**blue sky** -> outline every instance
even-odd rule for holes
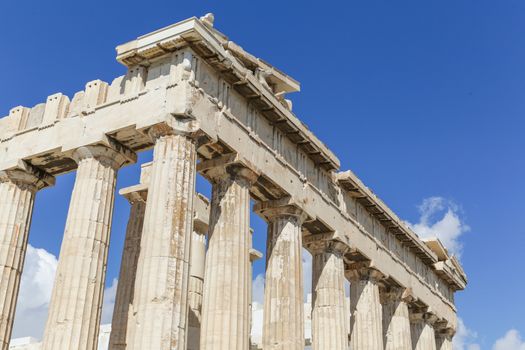
[[[126,71],[115,60],[114,47],[137,36],[189,17],[215,12],[215,26],[250,52],[270,62],[301,82],[303,91],[292,96],[294,111],[340,158],[343,169],[351,169],[403,219],[430,229],[452,232],[462,246],[461,259],[469,278],[468,290],[457,294],[459,314],[468,329],[464,349],[472,342],[484,349],[492,349],[495,342],[513,328],[512,338],[525,337],[524,270],[525,225],[520,220],[525,212],[525,156],[525,3],[521,0],[368,1],[322,2],[296,1],[232,2],[196,1],[44,1],[21,1],[0,2],[0,65],[3,69],[0,81],[0,116],[16,105],[33,106],[55,92],[72,95],[92,79],[110,80]],[[69,174],[59,178],[56,186],[38,193],[30,239],[31,245],[58,256],[74,175]],[[128,208],[124,199],[117,198],[108,267],[107,286],[117,277]],[[119,174],[118,189],[138,182],[138,166],[124,168]],[[256,247],[264,249],[264,223],[254,216]],[[264,271],[262,261],[255,265],[255,275]],[[199,188],[206,193],[208,185],[199,180]],[[152,155],[146,151],[139,161],[147,161]],[[423,203],[427,204],[425,213],[420,210]],[[427,205],[437,197],[432,208]]]

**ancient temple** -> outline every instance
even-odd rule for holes
[[[53,186],[56,176],[76,170],[76,178],[69,208],[47,322],[41,350],[96,350],[99,330],[117,173],[123,167],[136,162],[138,152],[153,148],[153,162],[143,165],[139,184],[119,191],[131,202],[109,349],[147,350],[154,349],[248,350],[250,345],[252,262],[262,256],[252,248],[250,225],[250,200],[256,201],[254,211],[268,222],[263,341],[264,350],[303,350],[305,345],[301,249],[306,247],[313,256],[312,347],[317,350],[403,350],[450,350],[457,323],[454,293],[466,287],[466,276],[457,260],[436,240],[423,241],[350,171],[341,171],[338,159],[295,115],[286,94],[300,91],[300,83],[263,60],[252,55],[214,28],[214,16],[194,17],[139,37],[117,47],[117,60],[129,69],[110,83],[94,79],[70,98],[58,92],[32,108],[18,106],[0,121],[0,347],[8,349],[35,195],[42,187]],[[213,191],[209,200],[194,192],[197,172],[211,182]],[[350,308],[345,308],[345,279],[350,281]]]

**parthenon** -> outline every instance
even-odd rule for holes
[[[263,255],[252,248],[250,209],[268,222],[262,346],[264,350],[305,349],[303,298],[304,288],[301,252],[305,247],[313,256],[312,287],[312,348],[316,350],[451,350],[457,323],[454,293],[466,287],[467,278],[460,264],[437,239],[423,241],[351,171],[341,171],[339,160],[294,114],[287,94],[300,91],[300,83],[258,57],[254,57],[215,28],[212,13],[199,18],[193,17],[117,46],[117,61],[127,67],[127,73],[109,83],[94,79],[71,98],[57,92],[32,108],[16,106],[0,122],[0,348],[8,350],[35,196],[39,190],[53,185],[57,176],[76,170],[76,173],[41,350],[95,350],[97,345],[118,169],[137,162],[137,153],[153,148],[153,162],[143,165],[139,184],[119,191],[131,204],[122,260],[109,348],[136,350],[158,349],[250,350],[252,262]],[[212,184],[211,199],[196,193],[195,184],[198,173]],[[350,282],[350,308],[345,307],[345,279]]]

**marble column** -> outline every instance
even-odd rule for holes
[[[345,306],[345,290],[344,286],[345,274],[342,248],[336,242],[324,241],[311,244],[308,248],[312,255],[312,291],[313,295],[312,302],[312,344],[314,350],[348,350],[348,339],[347,320],[349,316]]]
[[[351,349],[362,350],[372,350],[383,349],[382,312],[379,290],[379,282],[383,276],[378,270],[358,264],[345,272],[350,282],[351,320]]]
[[[121,263],[112,321],[109,348],[111,350],[126,350],[126,339],[128,335],[128,320],[132,315],[130,308],[132,307],[137,266],[140,248],[146,203],[147,190],[140,190],[123,194],[130,203],[131,207],[127,227]]]
[[[411,313],[410,317],[411,325],[412,342],[414,350],[436,350],[436,341],[435,332],[433,326],[434,322],[438,319],[436,316],[430,313],[426,312],[421,312],[417,311]]]
[[[191,238],[193,231],[193,208],[196,174],[196,163],[197,157],[195,140],[190,133],[164,128],[154,128],[149,134],[155,141],[141,245],[141,250],[138,261],[133,304],[134,322],[133,327],[133,337],[128,342],[128,349],[182,350],[186,348],[188,305],[189,262]]]
[[[253,327],[253,320],[252,316],[253,310],[253,282],[249,285],[249,305],[248,310],[250,322],[249,321],[250,337],[250,347],[252,343],[251,340],[251,336],[252,332],[251,331]],[[253,281],[253,268],[253,263],[263,257],[263,254],[256,249],[252,248],[250,251],[250,279]],[[253,247],[253,229],[250,229],[250,241],[249,246]]]
[[[250,274],[250,244],[249,229],[250,207],[250,186],[257,180],[257,175],[250,170],[239,165],[217,166],[205,174],[212,180],[213,185],[211,207],[208,252],[206,256],[205,279],[202,311],[201,350],[249,350],[250,317],[248,312],[250,300],[250,286],[252,282]]]
[[[35,195],[38,190],[54,183],[54,178],[35,169],[22,162],[23,169],[0,171],[0,295],[0,349],[8,350],[12,330],[20,282],[26,251]]]
[[[409,290],[397,287],[387,287],[381,291],[381,297],[383,313],[383,320],[384,342],[385,350],[412,350],[412,346],[409,311],[407,303],[412,300]]]
[[[190,266],[190,275],[188,295],[189,301],[188,330],[188,343],[187,350],[200,350],[200,339],[203,291],[206,247],[206,231],[202,232],[198,232],[195,230],[192,235]]]
[[[456,332],[452,329],[448,328],[440,331],[436,334],[436,346],[437,350],[451,350],[453,349],[452,340],[455,333]]]
[[[103,296],[108,248],[113,209],[117,170],[127,161],[135,160],[134,154],[123,149],[119,152],[106,146],[88,146],[77,149],[72,155],[78,166],[61,248],[42,346],[42,350],[83,350],[92,350],[97,348],[98,337]]]
[[[265,278],[264,301],[263,334],[263,349],[268,350],[303,350],[305,345],[304,326],[304,290],[302,260],[302,224],[305,218],[304,212],[295,205],[283,205],[268,202],[257,204],[254,210],[260,213],[268,222],[266,271]]]
[[[254,249],[250,249],[250,275],[253,281],[253,263],[258,260],[262,258],[263,254],[260,252]],[[253,325],[253,320],[252,316],[253,310],[253,295],[252,286],[253,282],[250,285],[249,294],[250,298],[248,311],[250,320],[249,324],[250,334],[250,345],[251,343],[251,332]]]

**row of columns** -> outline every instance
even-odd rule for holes
[[[204,233],[193,229],[193,210],[197,156],[195,139],[189,131],[154,127],[149,134],[155,141],[153,160],[147,194],[138,190],[128,196],[131,206],[113,321],[110,349],[165,349],[248,350],[251,321],[251,272],[250,189],[258,177],[257,173],[237,163],[209,161],[200,163],[199,168],[213,184],[207,251]],[[134,153],[116,145],[82,147],[71,155],[78,165],[43,342],[43,349],[96,349],[98,336],[117,171],[123,164],[135,161]],[[433,324],[437,321],[426,312],[409,312],[406,295],[399,290],[389,290],[383,301],[380,293],[382,274],[359,262],[345,271],[342,248],[333,242],[319,242],[308,246],[313,255],[313,289],[312,328],[314,349],[346,349],[348,342],[346,323],[344,278],[351,280],[351,345],[354,350],[401,349],[451,349],[450,333],[436,334]],[[302,276],[302,226],[306,216],[298,207],[285,201],[258,203],[254,209],[268,221],[267,262],[264,306],[263,345],[267,350],[304,349],[303,281]],[[8,347],[35,192],[52,182],[50,177],[31,170],[0,173],[0,197],[6,200],[0,206],[0,279],[0,343],[3,350]]]

